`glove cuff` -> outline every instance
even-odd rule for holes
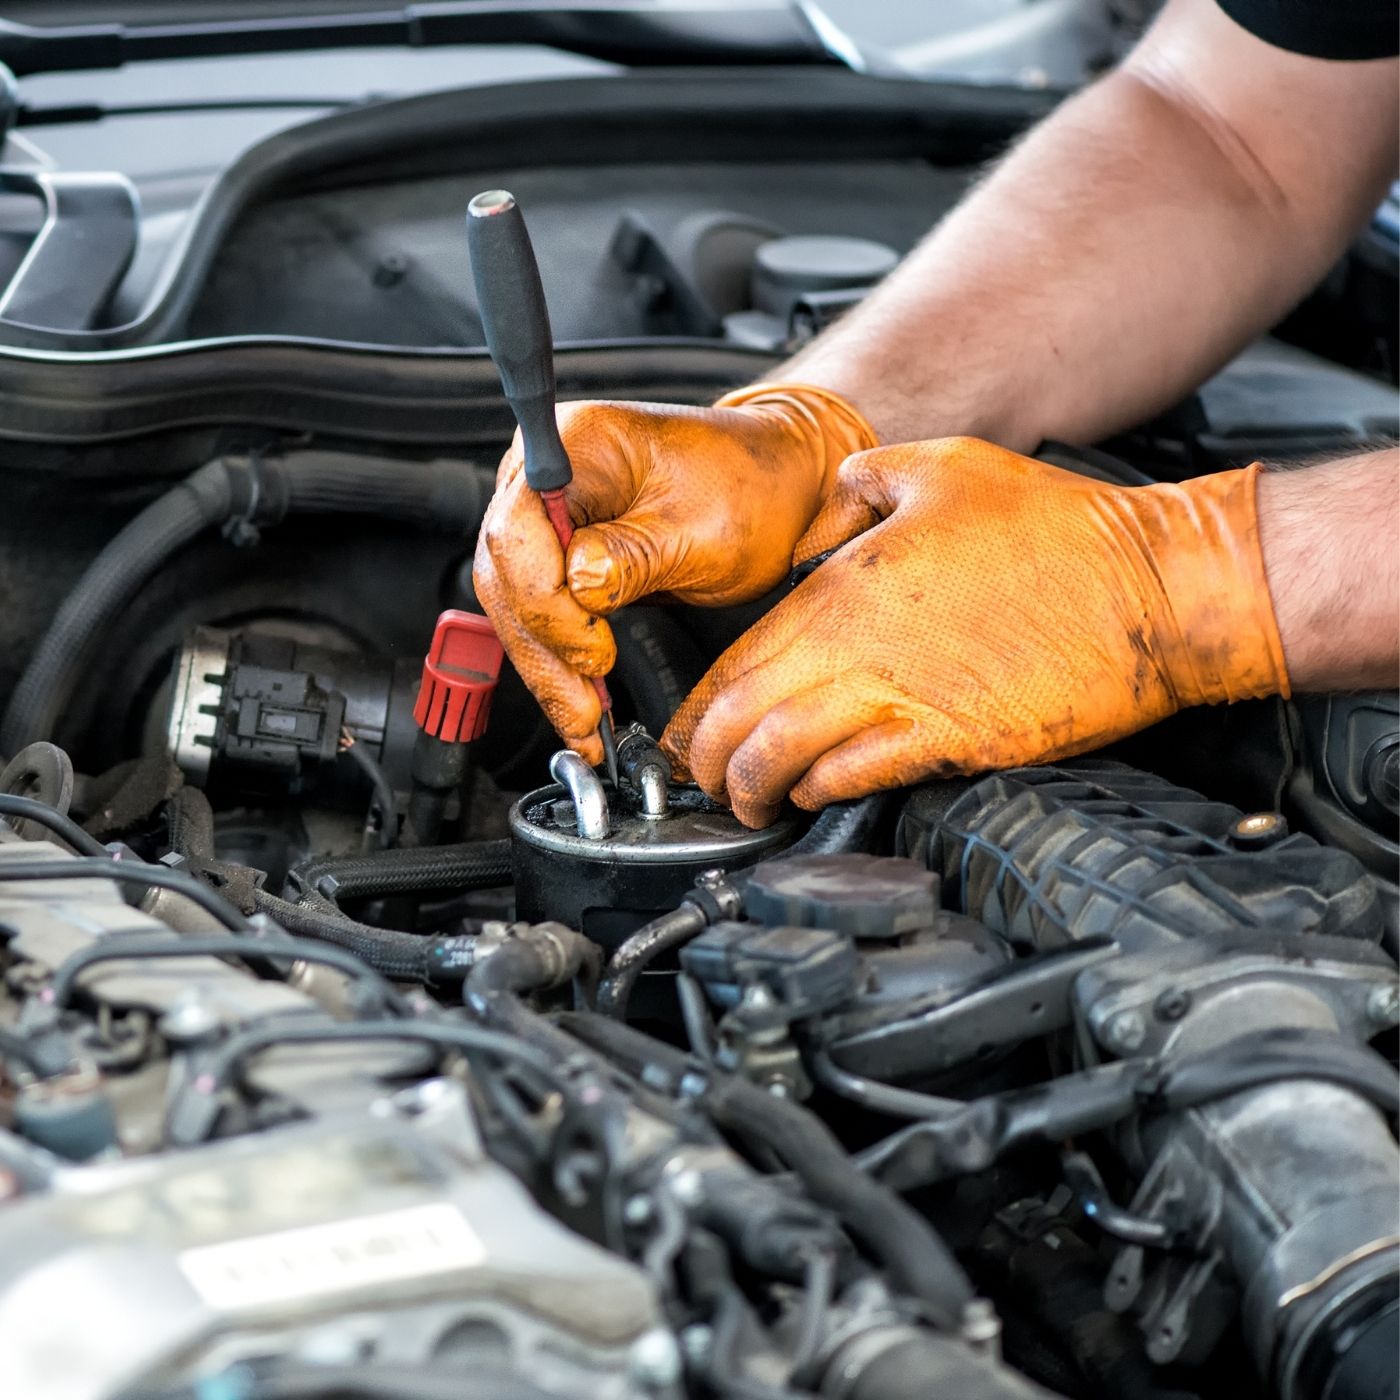
[[[785,412],[814,434],[821,451],[821,480],[819,502],[825,499],[838,467],[849,455],[880,446],[878,435],[861,413],[841,395],[823,387],[798,383],[760,382],[727,393],[715,402],[715,408],[766,407]]]
[[[1165,616],[1153,620],[1166,673],[1182,706],[1290,694],[1290,683],[1262,555],[1257,510],[1257,480],[1261,467],[1257,465],[1196,478],[1180,485],[1161,485],[1130,491],[1149,558],[1157,573]]]

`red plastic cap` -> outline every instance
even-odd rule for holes
[[[415,721],[424,732],[447,742],[471,742],[484,732],[504,653],[490,621],[484,616],[450,609],[439,616],[424,668],[414,712]]]

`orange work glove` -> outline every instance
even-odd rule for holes
[[[846,544],[724,654],[678,711],[661,742],[675,762],[752,827],[768,823],[786,793],[807,809],[924,779],[1060,758],[1100,747],[1187,706],[1284,693],[1290,686],[1260,550],[1255,500],[1257,466],[1174,484],[1126,489],[1089,480],[971,438],[949,439],[870,450],[845,461],[825,505],[795,550],[798,562]]]
[[[842,459],[879,441],[859,413],[830,391],[807,386],[760,384],[725,396],[712,409],[635,403],[586,402],[561,405],[557,421],[575,473],[565,497],[576,530],[565,561],[542,505],[525,481],[519,434],[501,463],[495,494],[484,520],[474,566],[476,591],[516,668],[566,742],[592,763],[601,762],[598,697],[586,677],[605,675],[615,663],[615,643],[604,616],[646,595],[663,592],[685,602],[711,606],[736,604],[760,597],[783,579],[791,568],[793,548],[814,517]]]

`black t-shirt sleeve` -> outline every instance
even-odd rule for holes
[[[1400,0],[1217,0],[1222,10],[1240,25],[1268,43],[1291,51],[1325,59],[1362,60],[1396,56],[1400,49]]]

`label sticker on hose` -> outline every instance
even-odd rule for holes
[[[436,1203],[194,1248],[180,1254],[180,1269],[207,1305],[221,1309],[236,1309],[307,1298],[471,1268],[486,1258],[481,1239],[456,1207],[446,1203]]]

